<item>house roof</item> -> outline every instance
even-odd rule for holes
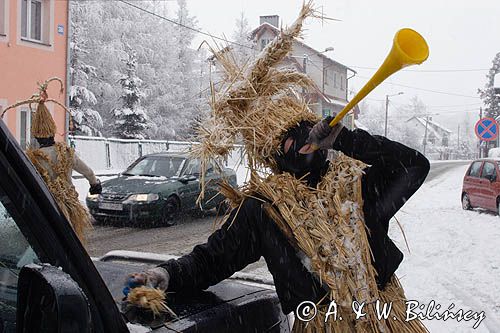
[[[440,124],[432,120],[428,120],[427,123],[431,125],[427,127],[430,131],[434,133],[436,136],[441,137],[443,132],[450,134],[453,132]],[[418,121],[421,125],[425,127],[426,125],[426,119],[423,117],[421,117],[414,116],[411,118],[407,120],[410,121],[414,119]],[[440,131],[441,133],[438,132]]]
[[[295,39],[295,43],[296,42],[305,48],[311,51],[311,54],[317,55],[322,58],[332,63],[340,66],[345,68],[354,73],[358,73],[356,71],[332,59],[321,53],[308,45],[297,39]],[[280,29],[272,25],[267,22],[265,22],[250,32],[250,36],[253,40],[257,36],[261,34],[263,31],[268,30],[277,35],[280,33]]]

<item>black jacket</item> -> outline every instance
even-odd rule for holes
[[[169,291],[188,292],[194,290],[205,289],[227,278],[263,256],[272,275],[283,310],[286,314],[294,310],[299,303],[306,300],[316,301],[325,295],[325,291],[315,277],[304,267],[293,248],[279,229],[263,210],[261,201],[246,198],[237,215],[235,209],[225,224],[211,235],[206,243],[195,247],[191,253],[176,260],[171,260],[159,266],[166,268],[170,274]],[[364,203],[365,222],[370,230],[369,241],[374,258],[374,265],[378,274],[377,281],[381,290],[403,260],[403,255],[387,235],[389,220],[408,199],[422,184],[429,170],[429,161],[418,152],[403,145],[379,136],[373,136],[362,130],[353,130],[343,129],[332,148],[370,165],[362,179],[362,192]]]

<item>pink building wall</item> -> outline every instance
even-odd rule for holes
[[[21,39],[21,0],[0,0],[0,6],[4,5],[7,14],[5,18],[5,32],[0,37],[0,106],[7,106],[28,98],[37,91],[37,82],[42,82],[51,77],[59,77],[66,86],[67,41],[68,25],[68,1],[46,0],[44,4],[49,11],[43,13],[51,16],[42,15],[42,21],[47,24],[44,33],[47,37],[48,44],[37,43]],[[62,108],[51,103],[47,103],[57,125],[56,141],[65,141],[66,114]],[[4,121],[15,137],[20,141],[20,109],[7,111]],[[59,86],[58,82],[52,82],[49,91],[49,97],[57,100],[65,106],[66,91],[59,93]]]

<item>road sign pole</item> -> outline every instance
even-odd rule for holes
[[[483,140],[479,139],[479,158],[482,158],[482,141]],[[479,120],[479,122],[482,118],[482,107],[480,107]]]

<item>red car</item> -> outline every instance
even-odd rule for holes
[[[500,170],[499,168],[500,160],[496,159],[480,159],[472,162],[464,177],[461,199],[462,199],[462,208],[468,210],[478,207],[496,212],[500,215]]]

